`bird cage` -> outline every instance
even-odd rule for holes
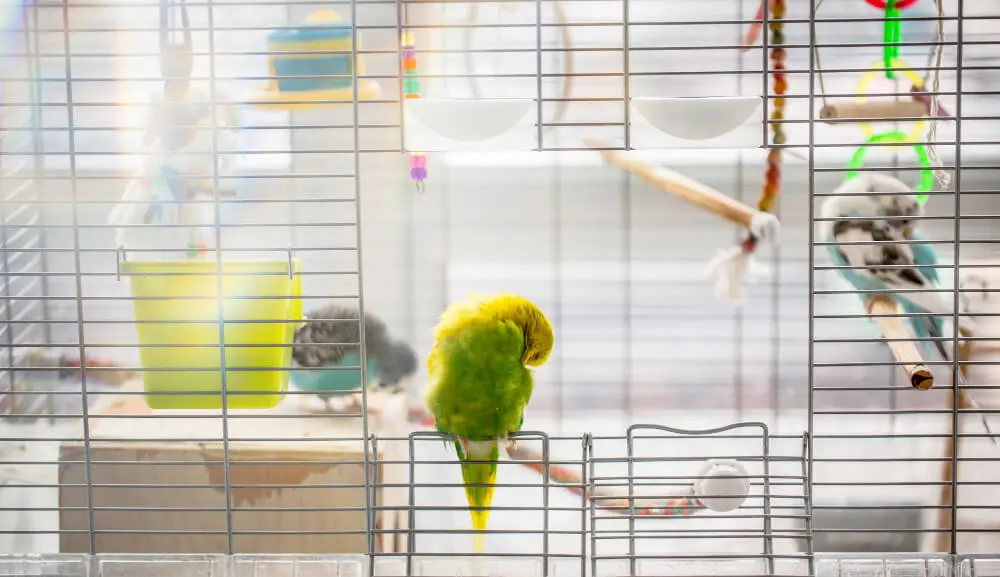
[[[177,0],[94,2],[14,2],[3,13],[0,97],[0,417],[0,575],[82,577],[992,577],[1000,568],[994,473],[1000,424],[993,424],[995,283],[1000,283],[995,237],[997,145],[993,138],[998,6],[949,0],[343,0]],[[519,328],[515,355],[469,329],[498,322]],[[503,383],[531,397],[494,405],[498,365],[531,379]],[[494,435],[499,422],[520,411],[523,420]],[[480,439],[455,429],[494,430]]]

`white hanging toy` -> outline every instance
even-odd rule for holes
[[[120,204],[109,214],[109,223],[117,227],[116,245],[125,250],[160,250],[175,251],[162,258],[171,259],[179,247],[188,247],[188,258],[198,258],[211,244],[211,227],[215,218],[213,199],[215,194],[230,196],[233,191],[228,177],[238,169],[240,157],[225,153],[237,150],[235,109],[218,89],[213,96],[191,87],[192,51],[190,28],[183,0],[179,6],[184,39],[178,44],[168,41],[170,13],[169,0],[161,0],[161,68],[165,82],[162,90],[153,95],[146,123],[147,130],[143,143],[145,153],[139,178],[130,182]],[[141,258],[154,258],[151,253]],[[152,227],[138,225],[162,225]]]
[[[749,231],[755,243],[761,241],[777,244],[780,231],[780,223],[776,216],[768,212],[761,211],[727,196],[699,182],[660,166],[643,161],[631,154],[615,150],[605,142],[585,138],[585,143],[590,147],[598,150],[606,160],[653,185],[662,191],[672,194],[700,208],[718,216]],[[716,295],[720,298],[741,305],[745,297],[744,285],[767,273],[767,269],[753,258],[754,250],[745,241],[738,246],[720,252],[707,266],[707,274],[714,283]]]

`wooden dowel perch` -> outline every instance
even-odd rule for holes
[[[938,527],[939,531],[936,535],[936,547],[933,551],[947,553],[950,549],[949,545],[951,525],[951,514],[950,507],[952,503],[952,478],[955,473],[952,463],[955,447],[952,441],[952,437],[961,433],[961,419],[957,422],[959,428],[955,428],[955,423],[950,417],[948,421],[949,433],[944,439],[944,457],[941,461],[941,474],[938,504]],[[963,375],[966,373],[970,356],[970,347],[968,343],[963,343],[959,348],[959,355],[960,369]],[[965,391],[959,390],[957,407],[960,411],[972,408]],[[946,394],[946,408],[951,412],[954,402],[952,394]]]
[[[921,103],[925,108],[925,112],[928,116],[932,114],[932,101],[937,99],[925,89],[921,87],[913,86],[911,88],[911,97],[916,101]],[[953,116],[942,106],[938,103],[937,113],[933,115],[936,118],[953,119]]]
[[[907,101],[878,101],[856,102],[840,102],[823,106],[819,113],[820,120],[825,120],[827,124],[835,124],[834,120],[842,120],[841,123],[854,121],[861,122],[868,120],[888,120],[906,118],[919,118],[927,115],[925,104],[914,100]]]
[[[606,160],[655,186],[665,192],[673,194],[692,204],[722,217],[744,228],[751,229],[751,223],[757,211],[752,207],[731,198],[701,183],[666,168],[648,163],[621,151],[613,150],[598,150]],[[591,139],[584,139],[585,144],[592,148],[607,148],[608,144]]]
[[[908,340],[893,340],[887,343],[894,356],[906,375],[912,388],[923,391],[932,388],[934,384],[934,378],[932,373],[926,365],[910,333],[905,327],[901,318],[884,316],[873,316],[872,320],[878,325],[885,339],[910,339]],[[868,315],[897,315],[897,308],[895,302],[887,296],[874,296],[867,302]]]

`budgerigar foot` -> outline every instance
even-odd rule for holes
[[[518,443],[517,439],[508,437],[505,440],[505,447],[508,454],[515,453],[518,449]]]
[[[988,437],[995,446],[1000,445],[990,426],[989,425],[988,420],[986,415],[982,415],[981,417],[983,425],[986,430]]]
[[[988,415],[984,413],[980,413],[979,416],[989,439],[995,446],[1000,445],[989,424],[988,419]],[[966,403],[974,410],[981,410],[981,407],[972,394],[966,391],[961,391]],[[961,378],[960,382],[963,386],[965,383],[964,378]]]

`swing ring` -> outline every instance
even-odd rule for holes
[[[853,179],[859,175],[859,169],[863,166],[865,156],[871,144],[889,142],[907,143],[907,136],[901,132],[895,131],[874,135],[868,139],[866,143],[856,150],[848,164],[849,170],[845,176],[845,181]],[[922,205],[926,203],[928,198],[928,193],[933,188],[934,178],[928,153],[924,145],[910,144],[916,155],[918,163],[921,168],[919,182],[915,190],[921,194],[917,194],[917,202]]]
[[[883,61],[878,61],[871,65],[870,70],[861,76],[855,90],[855,99],[859,104],[867,101],[867,90],[872,81],[885,67]],[[926,120],[918,120],[906,135],[906,139],[901,142],[915,142],[919,141],[927,124]],[[912,69],[896,70],[902,73],[910,82],[913,87],[919,89],[923,87],[923,81]],[[860,127],[866,137],[870,139],[876,135],[869,123],[861,123]],[[898,58],[892,58],[892,68],[900,69],[909,67]],[[900,147],[888,147],[892,150],[896,150]]]
[[[908,8],[917,2],[917,0],[897,0],[895,7],[898,10],[902,11]],[[886,0],[865,0],[866,3],[875,8],[882,10],[886,9]]]

